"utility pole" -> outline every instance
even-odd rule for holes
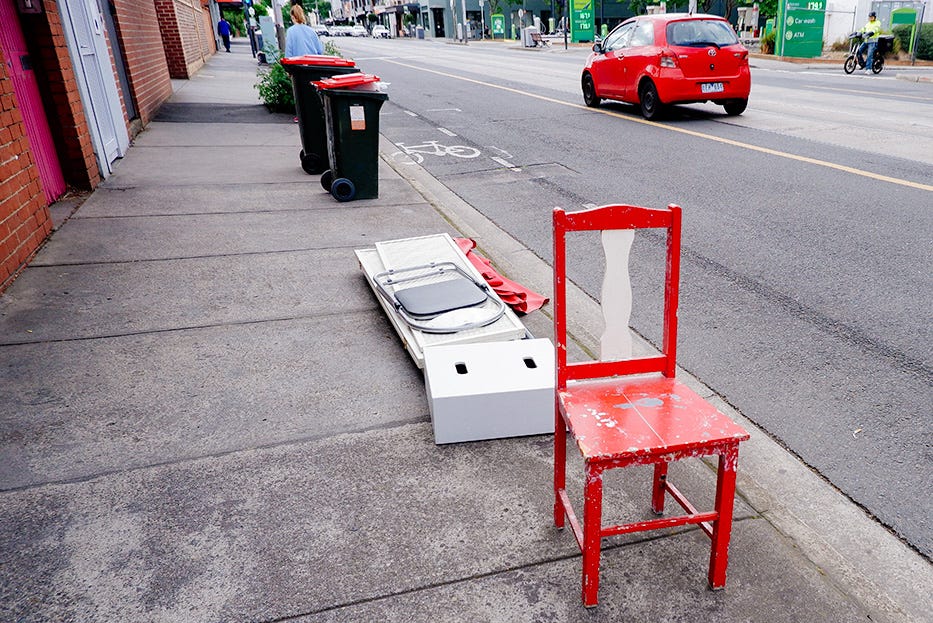
[[[466,0],[461,0],[462,9],[463,29],[463,42],[465,45],[468,44],[469,34],[467,18],[466,7]]]

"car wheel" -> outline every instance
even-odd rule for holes
[[[723,104],[726,113],[731,116],[736,116],[742,114],[746,109],[748,101],[747,99],[737,99],[728,101]]]
[[[659,98],[656,87],[650,80],[646,80],[639,88],[639,99],[641,111],[644,118],[650,120],[655,120],[660,118],[664,111],[664,107]]]
[[[594,107],[599,107],[601,100],[596,94],[594,82],[590,74],[585,74],[582,79],[582,88],[583,98],[586,106],[596,108]]]
[[[857,61],[854,56],[850,56],[845,59],[844,65],[844,70],[846,74],[852,74],[857,67]]]

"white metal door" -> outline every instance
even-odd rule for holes
[[[102,175],[107,176],[112,170],[111,165],[114,160],[124,155],[129,145],[129,138],[123,115],[119,96],[105,36],[105,25],[95,0],[66,0],[59,3],[68,40],[71,53],[77,74],[80,91]]]

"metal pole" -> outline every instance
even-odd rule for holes
[[[481,15],[481,40],[485,40],[485,17],[484,0],[479,0],[479,3]]]
[[[468,28],[466,6],[466,0],[461,0],[462,4],[463,31],[463,42],[465,45],[468,44],[469,35]]]
[[[569,16],[566,20],[564,18],[570,14],[570,2],[573,0],[565,0],[561,18],[563,34],[564,36],[564,46],[566,51],[568,48],[568,37],[569,25],[570,23]]]
[[[925,10],[926,2],[922,2],[920,9],[919,18],[915,25],[916,32],[913,38],[913,48],[911,56],[911,66],[916,64],[917,49],[923,24],[923,18]]]

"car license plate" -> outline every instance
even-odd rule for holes
[[[701,83],[701,92],[705,94],[710,93],[714,93],[723,92],[724,88],[723,83],[719,82],[712,83]]]

